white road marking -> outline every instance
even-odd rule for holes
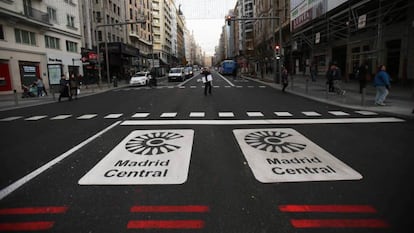
[[[34,116],[24,119],[27,121],[35,121],[46,118],[47,116],[48,115],[45,115],[41,116]]]
[[[226,81],[230,86],[234,87],[235,85],[228,80],[228,79],[221,75],[222,74],[217,73],[217,75]]]
[[[232,112],[220,112],[218,113],[219,117],[234,117],[234,113]]]
[[[134,118],[145,118],[149,116],[151,114],[149,113],[137,113],[132,116]]]
[[[197,88],[197,86],[190,86],[190,88]]]
[[[205,117],[205,113],[203,112],[191,112],[189,116],[192,117]]]
[[[22,118],[22,116],[17,116],[13,117],[8,117],[0,120],[1,121],[11,121],[16,120]]]
[[[123,114],[110,114],[104,117],[106,119],[116,119],[120,118]]]
[[[324,119],[269,119],[247,120],[128,120],[121,123],[121,125],[126,126],[134,126],[138,125],[142,126],[151,125],[275,125],[298,124],[342,124],[365,123],[391,123],[404,122],[406,121],[398,118],[390,117],[383,117],[378,118],[346,118]]]
[[[360,180],[363,176],[325,150],[305,137],[295,130],[290,128],[273,128],[271,129],[239,129],[233,130],[234,135],[256,179],[263,183],[292,182],[340,180]]]
[[[301,112],[306,116],[320,116],[322,115],[316,112]]]
[[[259,88],[266,88],[266,86],[259,86]]]
[[[259,112],[247,112],[247,115],[250,117],[263,117],[264,116],[263,113]]]
[[[91,142],[98,137],[99,137],[111,129],[120,124],[121,121],[118,121],[104,129],[76,146],[64,153],[54,159],[42,166],[25,176],[16,181],[8,186],[1,190],[0,191],[0,200],[1,200],[16,190],[36,177],[56,164],[60,162],[81,148]]]
[[[378,113],[367,111],[354,111],[357,113],[363,115],[370,116],[374,115],[378,115]]]
[[[73,116],[71,115],[67,115],[69,114],[65,115],[59,115],[52,118],[49,120],[64,120],[69,118]]]
[[[166,113],[162,113],[160,117],[163,118],[173,118],[177,116],[177,113],[175,112],[170,112]]]
[[[291,113],[287,112],[274,112],[275,115],[281,117],[289,117],[293,116]]]
[[[96,114],[86,114],[84,115],[83,115],[79,117],[76,118],[79,120],[88,120],[96,117],[98,115]]]
[[[337,116],[348,116],[351,115],[347,113],[342,111],[327,111],[331,114]]]

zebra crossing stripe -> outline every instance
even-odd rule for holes
[[[191,112],[189,116],[192,117],[205,117],[205,113],[203,112]]]
[[[234,113],[232,112],[219,112],[219,117],[234,117]]]
[[[302,114],[304,114],[306,116],[320,116],[322,115],[316,112],[311,112],[313,111],[309,112],[302,112]]]
[[[149,113],[137,113],[132,116],[134,118],[145,118],[149,116],[151,114]]]
[[[24,119],[27,121],[36,121],[47,117],[47,115],[42,115],[44,116],[35,116]]]
[[[22,116],[17,116],[13,117],[8,117],[0,120],[1,121],[11,121],[16,120],[22,118]]]
[[[348,116],[351,115],[342,111],[327,111],[331,114],[337,116]]]
[[[77,119],[82,120],[88,120],[96,117],[98,115],[96,114],[86,114],[84,115],[83,115],[77,118]]]
[[[120,118],[123,114],[110,114],[104,117],[106,119],[116,119]]]
[[[289,117],[293,116],[291,113],[287,112],[274,112],[275,115],[281,117]]]
[[[263,117],[264,116],[263,113],[259,112],[247,112],[247,115],[250,117]]]
[[[171,112],[167,113],[162,113],[160,117],[163,118],[173,118],[177,116],[177,113],[175,112]]]
[[[50,119],[51,120],[63,120],[71,117],[73,115],[59,115],[57,116],[56,116]]]

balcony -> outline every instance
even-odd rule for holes
[[[23,14],[30,19],[32,19],[43,23],[50,24],[49,17],[48,13],[44,12],[38,10],[33,8],[26,5],[25,4]]]

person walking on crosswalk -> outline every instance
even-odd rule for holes
[[[384,102],[389,93],[390,85],[390,77],[388,73],[386,71],[386,66],[384,65],[380,65],[378,69],[378,71],[374,79],[374,85],[376,88],[376,92],[375,103],[376,105],[385,106]]]
[[[211,85],[212,79],[212,75],[208,68],[203,68],[202,75],[203,75],[202,80],[205,86],[204,87],[204,95],[207,95],[207,91],[211,96],[212,92],[212,83]]]

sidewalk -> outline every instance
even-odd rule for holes
[[[339,95],[335,93],[327,93],[326,81],[324,77],[319,77],[316,82],[312,82],[309,76],[297,75],[290,76],[289,85],[286,89],[287,92],[324,103],[345,107],[357,110],[363,110],[387,114],[407,118],[414,119],[414,115],[412,112],[414,108],[414,92],[413,87],[403,86],[399,84],[392,85],[390,92],[385,102],[387,106],[380,106],[374,105],[374,101],[376,93],[375,87],[369,81],[365,90],[365,96],[359,93],[359,82],[356,80],[349,80],[351,81],[341,83],[341,88],[346,91],[345,95]],[[275,84],[273,77],[268,76],[261,80],[256,78],[252,78],[247,76],[242,76],[245,78],[257,81],[270,86],[281,91],[281,84]]]
[[[53,93],[49,88],[47,96],[38,97],[22,98],[22,93],[0,95],[0,111],[4,111],[9,110],[21,108],[25,107],[34,106],[51,103],[58,102],[59,93],[57,92]],[[103,83],[100,88],[97,84],[92,84],[87,86],[83,85],[81,86],[80,93],[77,98],[80,98],[91,95],[122,87],[128,84],[118,83],[118,87],[113,87],[112,82],[109,87],[107,83]],[[63,100],[65,101],[68,99],[66,98]]]

